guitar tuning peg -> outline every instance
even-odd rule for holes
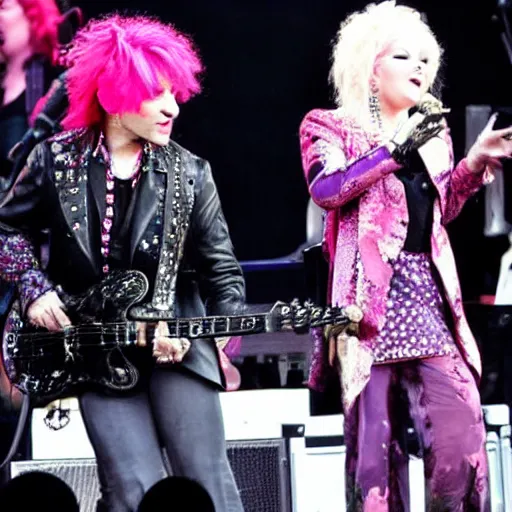
[[[310,317],[316,319],[317,319],[321,317],[323,313],[323,309],[317,306],[313,306],[310,310]]]
[[[292,317],[292,310],[290,306],[288,305],[284,305],[280,308],[279,315],[281,317],[282,321],[289,321]]]
[[[328,318],[333,317],[333,308],[330,306],[326,306],[328,307],[324,308],[323,316],[324,318]]]
[[[290,303],[290,307],[295,310],[301,307],[301,304],[298,298],[294,298]]]
[[[284,303],[279,304],[279,306],[276,302],[276,305],[272,309],[273,311],[278,310],[279,314],[284,316],[290,314],[291,309],[289,305]]]

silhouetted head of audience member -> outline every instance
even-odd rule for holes
[[[33,471],[20,474],[6,483],[0,490],[0,506],[2,511],[9,512],[31,512],[35,511],[40,512],[79,512],[79,508],[76,496],[71,488],[63,480],[52,474],[39,471]]]
[[[195,481],[184,477],[168,477],[154,484],[146,493],[138,508],[138,512],[162,512],[172,510],[178,512],[215,512],[215,507],[209,494],[203,486]],[[170,508],[170,502],[172,502],[172,506]]]

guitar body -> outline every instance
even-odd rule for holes
[[[36,405],[43,405],[56,399],[74,395],[86,385],[119,392],[132,389],[139,381],[139,372],[126,356],[127,352],[137,346],[136,322],[146,322],[148,326],[147,339],[151,339],[151,330],[158,320],[167,321],[170,337],[194,339],[284,331],[306,332],[309,328],[332,324],[345,324],[350,321],[342,308],[320,308],[307,301],[303,306],[296,299],[289,304],[277,302],[269,313],[191,318],[173,318],[172,312],[157,310],[149,304],[139,304],[149,288],[144,273],[134,270],[112,272],[100,283],[93,286],[82,295],[70,296],[61,291],[60,295],[72,324],[61,332],[51,332],[31,325],[22,318],[17,301],[9,313],[4,329],[2,353],[6,372],[11,383],[21,392],[30,395]],[[240,385],[240,375],[221,348],[217,346],[220,366],[223,371],[228,391],[237,389]]]
[[[119,332],[106,331],[101,327],[105,323],[126,323],[126,314],[129,308],[146,294],[148,285],[146,277],[139,271],[125,271],[112,273],[99,284],[90,288],[85,294],[78,296],[62,295],[62,299],[67,308],[67,313],[73,324],[89,327],[84,334],[50,333],[45,329],[32,326],[21,318],[19,303],[15,303],[9,314],[4,328],[2,353],[6,372],[10,382],[21,391],[39,400],[49,401],[73,394],[84,383],[120,390],[133,388],[138,381],[138,372],[126,358],[114,341]],[[124,338],[124,344],[129,345],[131,341]],[[131,342],[135,344],[135,331]]]

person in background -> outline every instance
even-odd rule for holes
[[[13,163],[9,155],[14,146],[22,139],[30,124],[30,119],[38,102],[48,91],[52,82],[63,69],[59,64],[59,46],[58,31],[63,19],[55,0],[0,0],[0,61],[4,64],[0,85],[0,148],[0,175],[3,184],[12,182],[11,174],[13,167]]]
[[[68,43],[75,23],[81,19],[79,10],[69,10],[66,3],[57,4],[55,0],[0,0],[0,198],[4,197],[8,189],[14,182],[31,147],[14,158],[13,152],[30,128],[34,116],[42,106],[54,80],[65,68],[63,60],[64,43]],[[14,433],[20,401],[20,393],[10,386],[0,361],[0,461],[7,452]],[[3,329],[6,315],[13,299],[14,287],[3,279],[0,283],[0,329]],[[22,448],[24,458],[28,456],[28,440],[25,436]],[[2,470],[0,480],[5,479],[7,474]]]

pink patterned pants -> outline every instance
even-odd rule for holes
[[[347,512],[409,512],[408,457],[400,441],[409,414],[420,441],[425,468],[427,512],[489,512],[489,504],[485,442],[485,432],[478,390],[474,378],[459,354],[373,366],[370,380],[354,407],[345,417],[345,438],[347,449]]]

